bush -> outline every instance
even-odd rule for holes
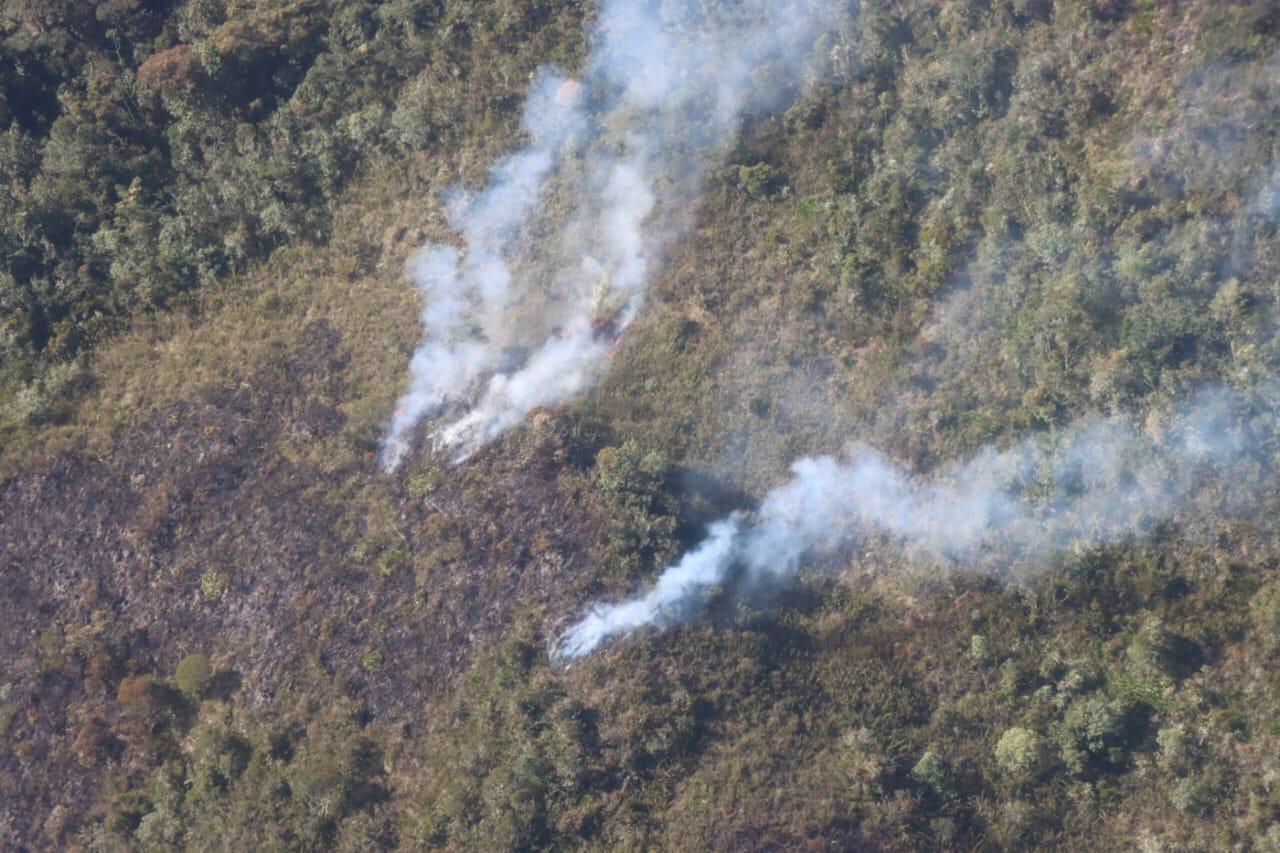
[[[117,701],[129,717],[138,720],[148,720],[156,711],[160,704],[153,679],[147,675],[131,675],[122,679],[117,689]]]
[[[135,833],[136,839],[144,845],[153,846],[173,847],[177,845],[184,829],[181,820],[170,810],[166,806],[161,806],[142,817]]]
[[[1119,746],[1123,740],[1124,716],[1116,706],[1101,696],[1093,696],[1073,703],[1067,711],[1059,731],[1056,736],[1063,761],[1071,773],[1080,774],[1095,768],[1110,757],[1110,750]]]
[[[193,697],[198,697],[209,683],[213,673],[209,660],[204,654],[192,654],[183,658],[178,665],[175,672],[175,683],[182,692]]]
[[[933,750],[927,750],[912,768],[911,775],[915,781],[931,789],[937,794],[942,795],[948,791],[948,784],[946,768],[944,763]]]
[[[611,561],[628,573],[671,556],[676,549],[676,503],[669,493],[670,468],[664,457],[656,452],[646,452],[632,439],[619,446],[603,448],[596,457],[597,478],[610,519],[606,551]]]
[[[1274,654],[1280,650],[1280,581],[1273,581],[1260,589],[1250,601],[1250,618],[1258,644],[1267,654]]]
[[[215,601],[221,599],[225,593],[227,586],[227,577],[223,573],[210,569],[202,573],[200,580],[200,587],[201,597],[206,600]]]
[[[1200,751],[1196,739],[1184,723],[1166,725],[1158,730],[1156,737],[1158,748],[1158,759],[1162,767],[1178,772],[1185,772]]]
[[[1155,616],[1145,619],[1126,650],[1126,654],[1132,672],[1137,676],[1160,679],[1166,675],[1173,661],[1173,644],[1171,635],[1160,618]]]
[[[408,482],[408,490],[410,495],[416,498],[422,498],[435,491],[444,481],[444,474],[442,470],[434,465],[423,470],[413,473]]]
[[[988,639],[982,635],[975,634],[970,637],[968,656],[971,662],[977,666],[985,666],[991,663],[992,657],[992,653]]]
[[[409,554],[407,548],[400,546],[393,546],[385,549],[377,558],[376,567],[379,574],[383,577],[389,577],[409,566]]]
[[[1005,731],[1000,738],[994,750],[995,761],[1000,770],[1016,783],[1027,782],[1038,776],[1043,767],[1044,755],[1044,743],[1036,733],[1022,727],[1012,727]]]
[[[736,175],[738,186],[749,196],[756,198],[762,198],[774,195],[786,186],[786,177],[774,167],[766,163],[758,163],[750,166],[743,165],[738,167]]]

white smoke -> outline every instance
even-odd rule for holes
[[[678,230],[681,203],[691,197],[746,112],[772,109],[806,82],[805,61],[815,40],[840,5],[834,0],[748,0],[707,9],[704,4],[674,0],[606,0],[592,35],[590,56],[580,80],[571,81],[547,69],[536,76],[524,108],[523,125],[529,144],[490,169],[488,188],[473,197],[459,195],[448,207],[448,220],[465,248],[429,244],[414,262],[411,275],[423,299],[424,342],[412,356],[408,391],[400,399],[382,445],[381,461],[388,472],[399,467],[410,448],[414,430],[426,418],[442,420],[431,432],[432,445],[459,460],[520,421],[534,407],[549,405],[579,393],[595,380],[617,338],[641,308],[648,273],[665,242]],[[551,270],[528,268],[534,224],[546,224],[531,251],[557,258]],[[567,211],[539,210],[553,191],[567,195]]]
[[[1249,401],[1236,392],[1209,387],[1162,422],[1148,418],[1146,430],[1126,417],[1097,418],[1077,423],[1044,447],[1028,439],[1003,452],[989,448],[928,478],[916,478],[871,448],[857,446],[843,463],[829,456],[799,459],[792,467],[793,479],[768,493],[749,523],[739,513],[713,525],[705,541],[660,575],[651,591],[617,604],[595,606],[560,638],[552,656],[565,662],[589,653],[609,639],[647,625],[667,626],[692,618],[713,590],[731,580],[747,584],[791,575],[805,560],[840,552],[868,534],[879,533],[935,559],[972,562],[984,557],[1011,562],[1117,541],[1141,533],[1197,503],[1212,502],[1220,512],[1247,506],[1246,467],[1256,440],[1248,423]],[[1258,396],[1280,399],[1277,388],[1266,386]]]

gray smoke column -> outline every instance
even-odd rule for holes
[[[712,525],[706,540],[664,571],[650,590],[622,603],[595,606],[560,638],[552,657],[565,662],[589,653],[606,640],[644,626],[677,624],[696,615],[710,593],[731,578],[744,584],[791,575],[804,561],[850,548],[859,537],[878,532],[938,560],[965,562],[992,557],[1008,561],[1043,558],[1055,552],[1093,546],[1137,535],[1200,501],[1213,501],[1220,512],[1248,508],[1242,476],[1257,438],[1247,425],[1248,401],[1234,391],[1206,388],[1163,421],[1149,420],[1147,429],[1124,417],[1100,418],[1078,422],[1045,447],[1027,440],[1006,451],[987,449],[928,478],[914,477],[869,447],[855,447],[845,462],[829,456],[801,459],[792,466],[793,479],[768,493],[750,521],[740,513]],[[1235,505],[1224,505],[1223,491],[1205,487],[1224,482]],[[1275,400],[1278,389],[1268,386],[1260,392]]]
[[[682,206],[696,193],[707,168],[719,161],[744,112],[773,110],[810,80],[805,64],[817,35],[830,23],[840,4],[830,0],[744,0],[709,8],[693,2],[606,0],[592,34],[590,55],[579,81],[543,69],[534,79],[522,116],[527,145],[491,167],[487,189],[471,197],[457,192],[448,204],[448,220],[462,246],[428,245],[411,264],[412,281],[422,294],[424,340],[411,359],[408,389],[399,401],[382,444],[381,463],[390,472],[403,462],[418,423],[435,418],[431,444],[459,461],[521,420],[531,409],[565,400],[594,382],[614,343],[640,310],[649,273],[665,242],[678,233]],[[540,210],[552,194],[561,205],[554,213]]]

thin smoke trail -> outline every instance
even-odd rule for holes
[[[813,77],[806,65],[816,35],[831,22],[839,4],[831,0],[747,0],[711,11],[695,3],[606,0],[590,39],[591,53],[579,81],[546,68],[534,78],[521,124],[529,142],[490,169],[487,189],[473,196],[456,193],[446,209],[461,246],[427,245],[412,263],[411,278],[422,295],[423,342],[411,357],[408,388],[399,401],[382,442],[381,461],[387,472],[397,469],[409,454],[417,425],[434,418],[431,445],[459,461],[522,420],[531,409],[571,398],[595,382],[618,338],[641,309],[650,270],[668,240],[679,233],[681,203],[696,194],[707,168],[717,161],[745,113],[775,109]],[[537,224],[555,219],[543,247],[554,258],[548,275],[535,275],[519,264]],[[567,198],[567,213],[553,215],[539,208],[553,191]]]
[[[649,625],[668,626],[694,617],[711,592],[738,571],[743,583],[791,575],[805,560],[842,551],[867,531],[878,531],[940,560],[972,561],[982,555],[1037,556],[1116,541],[1139,534],[1196,502],[1200,485],[1235,482],[1234,504],[1218,502],[1217,510],[1227,512],[1248,508],[1242,475],[1262,437],[1245,425],[1250,404],[1240,393],[1214,387],[1200,391],[1154,436],[1127,417],[1086,419],[1072,426],[1054,449],[1042,448],[1027,440],[1004,452],[990,448],[927,479],[915,478],[871,448],[857,447],[845,462],[829,456],[801,459],[792,466],[792,479],[767,494],[751,521],[738,513],[712,525],[705,540],[661,574],[651,589],[621,603],[595,606],[560,637],[552,656],[563,663],[588,654],[610,639]],[[1258,395],[1275,399],[1278,390],[1268,384]]]

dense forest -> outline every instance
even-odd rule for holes
[[[634,321],[617,332],[597,382],[528,416],[461,462],[420,438],[392,473],[377,457],[423,329],[408,266],[424,243],[457,243],[449,198],[495,181],[492,165],[526,142],[525,100],[546,66],[587,77],[603,2],[524,0],[0,0],[0,847],[17,850],[288,849],[1096,849],[1280,851],[1280,69],[1280,7],[1271,0],[714,0],[638,4],[714,21],[748,7],[829,13],[803,46],[803,73],[767,106],[744,106],[727,138],[694,153],[700,179],[668,190],[652,219],[670,224]],[[871,448],[933,501],[976,490],[974,471],[1023,451],[1059,466],[1018,481],[1033,501],[1118,482],[1123,516],[1078,501],[1077,533],[935,548],[936,529],[862,523],[766,584],[719,578],[691,613],[619,636],[566,665],[556,643],[592,605],[642,593],[726,515],[759,525],[798,458]],[[540,199],[517,270],[538,284],[551,251],[535,245],[563,212],[564,186]],[[1131,437],[1114,453],[1063,463],[1099,423]],[[1186,424],[1205,391],[1215,394],[1215,420],[1198,434]],[[1169,484],[1160,503],[1130,499],[1154,469]],[[598,125],[643,119],[607,115],[591,91],[581,110]]]

